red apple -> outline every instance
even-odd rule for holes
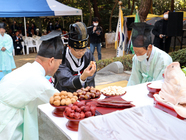
[[[90,111],[86,111],[88,112],[85,112],[85,117],[89,117],[93,115],[92,114]]]
[[[80,117],[81,119],[85,118],[85,113],[83,112],[81,112]]]
[[[81,115],[80,117],[80,113],[76,112],[74,115],[75,120],[76,119],[80,119]]]
[[[70,118],[74,118],[74,114],[76,113],[70,113],[69,116]]]
[[[75,112],[76,111],[77,112],[81,112],[81,109],[80,108],[76,108]]]
[[[84,111],[85,112],[90,111],[90,107],[89,106],[85,106]]]
[[[96,107],[95,106],[91,106],[90,109],[92,114],[95,115]]]

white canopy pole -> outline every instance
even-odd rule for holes
[[[25,35],[25,39],[27,37],[26,24],[26,18],[24,16],[24,23]]]
[[[83,14],[81,14],[81,22],[83,22]]]
[[[64,25],[64,16],[63,19],[63,28],[65,28]]]

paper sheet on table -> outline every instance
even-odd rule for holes
[[[185,122],[174,117],[162,111],[151,106],[142,106],[144,107],[139,107],[128,109],[121,111],[119,111],[105,115],[95,117],[91,117],[81,121],[79,125],[78,138],[80,140],[124,140],[122,139],[131,140],[136,140],[140,139],[149,140],[181,140],[185,139],[186,135],[186,122]]]

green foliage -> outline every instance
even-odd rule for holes
[[[175,61],[179,62],[181,67],[184,66],[186,66],[186,58],[185,60],[186,56],[186,48],[184,49],[183,49],[169,53],[175,63]]]
[[[182,68],[182,70],[185,74],[186,76],[186,67]]]
[[[132,68],[132,59],[133,55],[131,54],[127,54],[129,55],[125,55],[122,57],[116,57],[114,58],[101,60],[97,61],[97,70],[99,70],[103,68],[109,64],[113,62],[119,61],[123,64],[124,68],[124,70],[126,70],[130,71]],[[186,66],[186,48],[184,49],[183,49],[173,52],[169,53],[169,54],[172,58],[174,63],[175,62],[179,62],[181,67]],[[186,67],[182,69],[186,74]]]
[[[99,70],[103,68],[109,64],[113,62],[119,61],[123,64],[124,68],[124,70],[131,70],[132,68],[132,59],[133,55],[131,54],[127,54],[129,55],[125,55],[122,57],[116,57],[114,58],[101,60],[97,61],[97,70]]]

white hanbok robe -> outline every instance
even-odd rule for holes
[[[0,140],[21,140],[19,139],[27,140],[38,140],[39,138],[38,131],[37,106],[44,103],[48,103],[50,98],[54,93],[59,91],[55,89],[45,77],[45,69],[37,62],[32,63],[28,63],[17,69],[12,72],[3,78],[0,82]]]
[[[172,58],[165,52],[161,50],[154,46],[153,45],[152,50],[149,60],[147,62],[147,59],[143,60],[142,62],[138,61],[136,54],[135,56],[134,54],[132,68],[132,72],[128,82],[127,86],[130,86],[142,83],[159,80],[163,79],[162,73],[163,74],[165,69],[168,65],[172,63]]]

